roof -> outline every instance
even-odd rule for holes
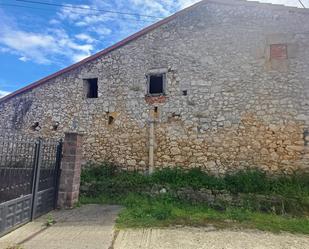
[[[146,34],[167,23],[173,20],[177,17],[189,11],[194,8],[198,7],[200,5],[205,2],[211,2],[232,5],[239,4],[243,4],[245,3],[252,6],[256,5],[269,7],[269,6],[278,8],[291,9],[299,11],[303,11],[309,13],[307,9],[301,9],[294,7],[289,7],[281,5],[277,5],[265,3],[255,2],[249,2],[245,0],[203,0],[199,2],[172,15],[147,27],[136,33],[103,50],[80,61],[50,75],[41,79],[18,90],[8,95],[7,95],[0,99],[0,103],[8,100],[18,95],[33,89],[44,84],[48,83],[48,81],[66,73],[78,68],[83,65],[109,53],[112,51],[117,49]]]

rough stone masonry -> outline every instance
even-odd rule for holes
[[[0,102],[0,127],[3,132],[48,137],[63,137],[65,131],[83,133],[84,161],[109,161],[130,169],[149,170],[156,168],[176,166],[187,167],[200,167],[214,174],[220,174],[246,168],[258,167],[270,173],[290,173],[300,169],[308,171],[309,149],[309,10],[236,0],[205,0],[115,46],[102,54],[45,79],[34,85],[4,98]]]

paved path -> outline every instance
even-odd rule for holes
[[[303,235],[295,235],[286,233],[276,234],[254,230],[218,230],[213,227],[203,228],[182,228],[184,227],[161,229],[129,229],[118,232],[114,232],[113,228],[115,219],[120,210],[120,206],[86,205],[72,210],[56,211],[51,212],[50,215],[56,220],[56,224],[50,227],[46,228],[46,223],[48,214],[16,230],[0,239],[0,249],[6,249],[8,246],[21,243],[21,249],[305,249],[309,248],[309,236]]]
[[[309,236],[301,235],[294,235],[285,233],[279,234],[268,233],[254,230],[237,231],[235,230],[222,230],[195,228],[176,228],[174,229],[152,229],[122,230],[118,235],[114,245],[114,249],[305,249],[309,248]]]
[[[0,239],[0,248],[4,249],[11,245],[21,243],[22,249],[107,249],[111,246],[113,238],[113,230],[115,218],[120,210],[119,206],[86,205],[72,210],[54,211],[47,215],[41,217],[34,222],[29,223],[22,227],[1,238]],[[49,216],[52,216],[57,223],[45,229],[45,225]]]

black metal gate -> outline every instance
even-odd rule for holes
[[[39,139],[35,140],[21,136],[7,137],[0,137],[0,236],[12,230],[17,227],[30,221],[37,217],[54,209],[56,205],[58,188],[58,183],[60,172],[60,164],[62,149],[62,141],[56,141]]]

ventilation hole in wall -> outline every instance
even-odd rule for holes
[[[173,112],[172,115],[172,117],[181,117],[181,115],[182,114],[178,113]]]
[[[53,123],[53,124],[51,128],[53,131],[57,131],[58,127],[59,127],[59,123],[57,122]]]
[[[183,90],[182,93],[183,96],[187,96],[188,93],[187,90]]]
[[[113,124],[115,119],[114,118],[113,116],[109,116],[108,119],[108,124],[111,125]]]
[[[35,122],[31,127],[31,130],[36,131],[40,130],[41,128],[39,124],[39,122]]]

